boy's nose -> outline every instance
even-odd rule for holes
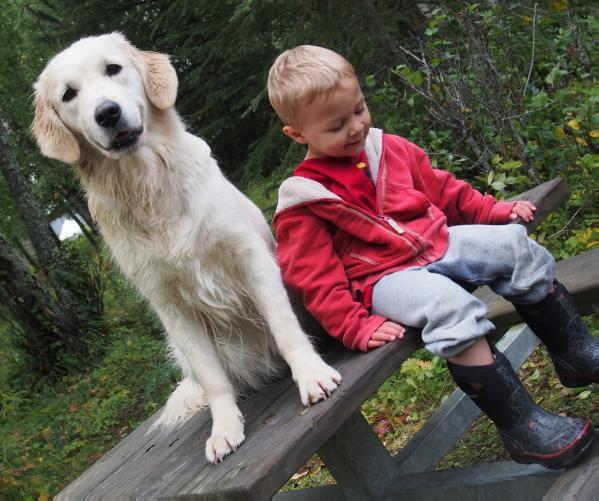
[[[355,136],[360,134],[363,132],[364,128],[364,124],[359,120],[357,119],[353,119],[351,124],[350,131],[351,136]]]

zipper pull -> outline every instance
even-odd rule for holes
[[[390,217],[386,216],[384,216],[384,218],[389,225],[399,234],[401,234],[405,233],[405,230],[394,220]]]

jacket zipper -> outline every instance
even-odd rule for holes
[[[392,228],[393,232],[386,226],[380,223],[380,222],[357,210],[349,207],[342,202],[341,204],[344,209],[351,212],[377,226],[394,235],[397,235],[415,251],[415,256],[419,251],[420,246],[404,235],[405,230],[390,217],[389,216],[379,215],[380,218],[384,220]]]
[[[399,225],[393,218],[384,214],[386,163],[384,157],[384,146],[381,153],[381,161],[379,167],[377,183],[377,201],[379,206],[378,217],[386,221],[386,223],[400,235],[406,234],[406,230]],[[424,247],[420,236],[411,231],[407,230],[407,233],[413,237],[415,241],[411,243],[412,248],[416,250],[416,256]],[[403,238],[408,241],[406,237]]]
[[[390,217],[385,215],[381,215],[382,219],[383,219],[400,235],[405,233],[405,231],[394,219]]]

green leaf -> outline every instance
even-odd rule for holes
[[[563,70],[557,65],[553,67],[549,73],[545,78],[545,82],[549,84],[549,85],[553,85],[555,83],[559,80],[561,76],[565,75],[567,72]]]
[[[548,103],[549,102],[549,98],[546,92],[542,91],[536,95],[532,97],[531,102],[534,108],[538,108],[542,107]]]
[[[584,390],[576,397],[579,399],[587,399],[591,394],[591,390]]]
[[[500,164],[499,168],[502,170],[511,170],[517,168],[522,167],[522,162],[518,160],[513,160],[505,162],[504,162]]]

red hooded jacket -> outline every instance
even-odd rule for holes
[[[467,224],[507,224],[514,202],[498,202],[493,196],[481,194],[465,182],[457,180],[448,172],[432,168],[426,154],[417,146],[398,136],[385,134],[379,129],[371,129],[365,147],[372,180],[376,187],[376,211],[370,211],[344,200],[317,181],[299,176],[289,178],[283,182],[279,190],[279,200],[273,222],[276,232],[277,254],[285,283],[300,293],[306,308],[329,334],[343,342],[346,347],[366,351],[371,334],[387,319],[369,312],[371,288],[384,275],[418,265],[425,265],[440,259],[446,251],[448,243],[448,225]]]

